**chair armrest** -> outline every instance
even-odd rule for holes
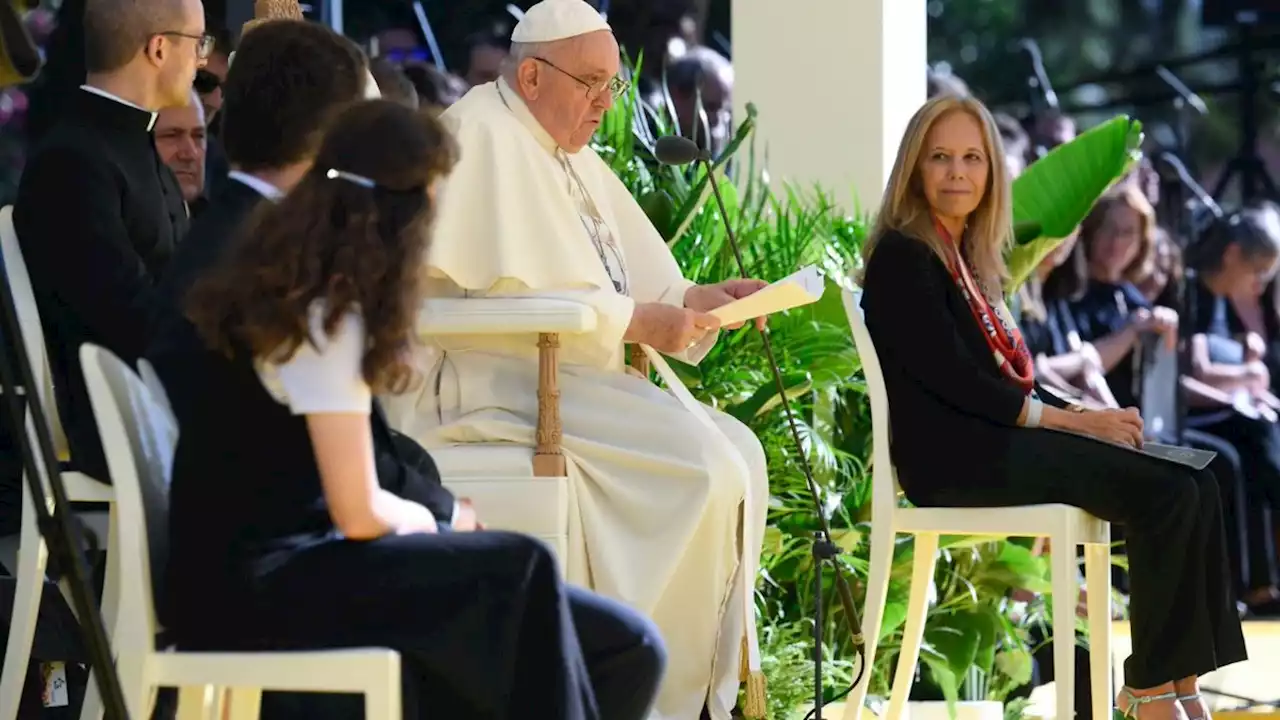
[[[591,305],[571,300],[542,298],[475,298],[471,299],[430,299],[425,301],[418,315],[417,329],[420,335],[459,335],[545,333],[585,333],[594,331],[597,326],[597,312]]]

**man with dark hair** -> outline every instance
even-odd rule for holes
[[[159,109],[187,104],[195,72],[206,59],[213,44],[205,32],[201,0],[89,0],[84,15],[86,84],[67,99],[62,116],[35,148],[21,177],[13,218],[43,321],[52,372],[73,467],[105,482],[107,470],[79,362],[79,347],[86,342],[101,345],[131,363],[145,351],[149,318],[157,300],[154,284],[187,226],[187,214],[179,184],[157,154],[152,131]]]
[[[356,44],[321,25],[298,20],[272,20],[250,30],[242,39],[224,89],[222,146],[232,171],[214,192],[210,203],[174,257],[159,287],[167,302],[159,308],[162,315],[181,311],[182,298],[199,274],[216,262],[237,228],[263,198],[274,200],[290,190],[309,169],[329,118],[348,105],[364,97],[369,76],[364,55]]]

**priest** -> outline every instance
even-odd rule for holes
[[[595,307],[600,321],[594,333],[560,338],[560,392],[563,444],[572,490],[570,549],[563,560],[568,579],[630,604],[654,619],[669,646],[668,670],[654,716],[663,720],[728,720],[736,700],[744,651],[752,673],[747,711],[759,717],[764,693],[755,638],[753,595],[768,495],[764,453],[757,439],[742,423],[697,403],[681,385],[675,397],[624,368],[624,343],[640,344],[669,385],[679,384],[659,352],[694,363],[715,343],[719,323],[708,311],[764,287],[758,280],[735,280],[703,287],[685,279],[662,239],[622,184],[588,145],[605,112],[624,90],[618,45],[606,21],[584,0],[543,0],[528,11],[513,32],[511,60],[499,80],[477,86],[442,115],[460,142],[460,162],[439,192],[436,223],[425,271],[432,297],[574,297]],[[474,442],[535,445],[537,350],[527,335],[433,339],[428,377],[418,398],[391,402],[392,423],[428,448]]]

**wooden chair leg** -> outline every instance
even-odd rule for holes
[[[565,460],[562,451],[562,427],[560,415],[560,392],[558,386],[558,357],[559,339],[556,333],[541,333],[538,340],[539,356],[539,375],[537,392],[538,414],[536,433],[536,446],[533,461],[534,474],[538,477],[560,477],[566,474]]]

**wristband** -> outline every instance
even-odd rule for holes
[[[1031,398],[1029,404],[1025,420],[1022,426],[1028,428],[1036,428],[1040,427],[1043,408],[1043,402],[1035,398]]]

